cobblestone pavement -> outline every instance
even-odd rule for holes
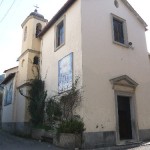
[[[145,143],[133,145],[119,146],[109,147],[105,148],[107,147],[103,148],[92,149],[95,150],[150,150],[150,142],[145,142]]]
[[[129,148],[128,150],[150,150],[150,142],[146,142],[148,143],[145,143],[137,147],[133,148]]]
[[[6,132],[0,130],[0,150],[63,150],[60,148],[58,148],[50,144],[45,142],[41,142],[34,140],[30,139],[26,139],[15,136],[12,135]]]

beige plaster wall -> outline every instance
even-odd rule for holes
[[[35,37],[36,29],[36,24],[40,23],[42,26],[42,30],[46,24],[47,23],[40,20],[33,18],[35,17],[30,17],[30,18],[27,22],[23,27],[22,43],[22,53],[28,49],[36,50],[40,51],[40,39]],[[24,31],[27,26],[27,37],[25,41],[24,40]]]
[[[18,87],[25,83],[26,82],[27,82],[28,67],[29,62],[28,58],[28,54],[26,54],[25,56],[24,54],[24,58],[23,56],[19,61],[18,74],[17,87]]]
[[[17,94],[16,104],[15,117],[15,119],[14,117],[15,122],[25,122],[27,120],[26,117],[26,110],[27,112],[26,107],[26,100],[27,102],[26,98],[21,95],[20,94],[18,90],[16,94]],[[23,87],[22,90],[23,93],[26,94],[27,94],[26,89],[26,87]]]
[[[15,87],[19,87],[21,86],[29,81],[29,79],[33,79],[34,78],[34,74],[35,73],[36,76],[36,70],[33,66],[34,66],[33,64],[33,60],[34,56],[37,56],[38,54],[30,52],[28,53],[21,58],[19,62],[19,69],[17,77],[17,86]],[[28,100],[23,96],[19,93],[18,89],[17,88],[16,97],[16,104],[15,102],[16,107],[15,114],[15,118],[16,122],[20,122],[29,121],[28,106],[28,102],[27,102]],[[22,89],[22,90],[25,95],[27,94],[27,90],[26,86],[24,86],[20,88]],[[32,69],[33,70],[35,70],[34,73],[33,73]]]
[[[23,26],[23,31],[22,46],[22,50],[21,55],[19,59],[18,75],[17,80],[17,87],[19,87],[28,82],[29,80],[34,78],[37,74],[36,70],[33,64],[33,60],[34,56],[39,56],[40,52],[40,46],[41,42],[40,39],[36,38],[35,35],[36,31],[36,27],[37,23],[41,23],[43,29],[45,25],[47,23],[36,18],[30,16],[24,23]],[[16,120],[16,122],[22,122],[29,121],[28,107],[28,103],[26,98],[23,96],[17,91],[16,96],[16,101],[15,116],[14,120]],[[25,95],[27,94],[27,88],[28,87],[24,86],[20,88],[22,89],[22,90]],[[24,32],[26,25],[27,27],[27,37],[25,41],[24,40]]]
[[[116,130],[115,98],[113,89],[111,84],[109,80],[116,77],[123,75],[127,75],[139,84],[136,90],[136,106],[138,122],[139,129],[150,129],[150,121],[149,117],[150,111],[149,107],[150,103],[150,91],[149,93],[150,85],[150,66],[146,44],[145,35],[145,29],[137,19],[121,1],[119,1],[119,8],[115,8],[113,0],[107,0],[103,1],[99,0],[81,0],[82,30],[82,46],[83,54],[82,52],[83,60],[83,78],[84,96],[83,113],[84,121],[86,125],[86,132],[112,131]],[[133,42],[134,49],[124,47],[113,43],[112,36],[111,17],[111,13],[112,13],[126,20],[127,24],[128,41]]]

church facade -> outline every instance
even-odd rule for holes
[[[132,143],[146,140],[150,140],[150,122],[149,117],[150,113],[149,104],[150,94],[149,90],[150,86],[150,64],[146,44],[145,33],[147,25],[139,15],[126,0],[93,0],[69,0],[48,23],[46,19],[36,11],[31,13],[22,24],[23,31],[22,50],[20,57],[18,58],[19,64],[18,68],[6,70],[7,76],[3,82],[5,89],[12,89],[11,103],[5,105],[5,101],[9,101],[9,96],[4,96],[3,105],[2,126],[6,129],[23,131],[28,132],[29,116],[27,109],[27,102],[24,97],[19,94],[18,88],[22,88],[25,93],[27,90],[27,81],[35,77],[32,71],[38,62],[40,65],[40,73],[42,78],[45,82],[47,91],[49,96],[69,90],[77,77],[80,77],[80,85],[84,90],[80,107],[75,111],[83,120],[86,129],[83,135],[83,147],[88,148],[99,147],[109,145],[117,145]],[[12,82],[15,84],[10,88]],[[36,60],[40,57],[40,62]]]

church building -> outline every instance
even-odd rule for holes
[[[2,84],[5,84],[2,114],[2,126],[5,130],[14,131],[14,130],[27,133],[30,132],[29,125],[28,101],[19,93],[18,88],[21,88],[25,94],[28,88],[27,86],[29,79],[34,78],[34,66],[40,64],[40,73],[42,78],[45,82],[46,89],[49,96],[69,90],[77,77],[80,77],[80,86],[83,87],[83,94],[81,104],[76,113],[82,117],[86,129],[83,134],[83,148],[92,148],[110,145],[121,145],[133,143],[137,143],[141,141],[150,140],[150,91],[150,63],[146,43],[145,33],[147,25],[145,22],[128,2],[127,0],[68,0],[49,22],[40,14],[36,10],[27,17],[22,24],[23,33],[22,42],[22,49],[21,54],[18,59],[19,66],[5,70],[6,76]]]

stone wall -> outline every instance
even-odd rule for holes
[[[2,112],[1,105],[0,107],[0,129],[1,127],[1,118]]]
[[[2,125],[2,129],[11,133],[13,133],[21,135],[30,135],[31,133],[31,126],[29,122],[6,122],[4,123],[3,121]]]

